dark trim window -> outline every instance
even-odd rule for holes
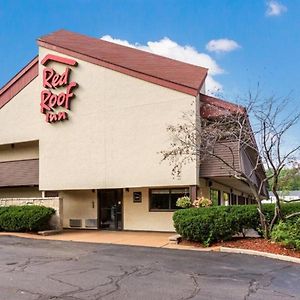
[[[58,191],[45,191],[44,193],[44,197],[59,197],[59,195]]]
[[[245,205],[246,200],[244,196],[238,196],[238,205]]]
[[[231,205],[237,205],[238,204],[237,201],[237,195],[236,195],[232,193],[231,196]]]
[[[223,192],[223,200],[225,205],[229,205],[230,203],[230,194],[227,192]]]
[[[212,205],[215,206],[221,205],[221,194],[219,190],[214,189],[210,189],[210,198],[212,202]]]
[[[189,196],[189,188],[177,188],[171,189],[165,188],[167,189],[151,189],[150,191],[149,200],[150,198],[149,205],[149,210],[152,211],[172,211],[180,208],[176,206],[176,202],[178,198],[185,196]]]

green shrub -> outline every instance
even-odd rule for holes
[[[242,233],[246,229],[254,229],[261,233],[259,213],[256,205],[237,205],[235,206],[215,206],[204,208],[192,208],[176,211],[173,216],[174,225],[177,232],[184,238],[188,240],[197,241],[208,245],[214,242],[231,239],[236,233]],[[284,216],[294,212],[300,211],[300,204],[298,203],[282,204],[282,211]],[[274,204],[264,204],[263,209],[267,220],[271,221],[274,215]]]
[[[300,202],[295,202],[293,203],[283,203],[281,204],[283,216],[287,216],[288,215],[296,212],[300,212]],[[263,211],[266,217],[267,221],[271,221],[274,215],[274,204],[263,204]]]
[[[230,239],[238,230],[237,223],[233,215],[227,213],[226,207],[211,207],[209,208],[193,208],[175,212],[173,219],[176,230],[184,238],[189,240],[196,241],[200,242],[208,246],[213,242],[217,241]]]
[[[276,242],[278,242],[287,247],[297,249],[295,250],[300,250],[300,218],[299,218],[295,221],[281,222],[277,225],[276,225],[272,231],[271,236],[272,240]]]
[[[36,231],[48,229],[49,225],[49,221],[51,217],[55,212],[55,210],[51,208],[43,207],[45,206],[25,205],[27,206],[18,206],[0,207],[0,231],[15,231],[13,232],[21,231]]]
[[[178,198],[176,202],[176,206],[179,207],[184,208],[188,208],[192,206],[192,204],[191,200],[188,196],[184,196],[179,198]]]

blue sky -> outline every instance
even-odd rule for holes
[[[117,1],[76,0],[52,1],[40,0],[0,0],[0,87],[4,84],[22,67],[37,54],[36,39],[40,36],[62,28],[100,38],[109,35],[108,39],[120,39],[134,45],[138,43],[138,47],[145,47],[152,52],[151,45],[160,53],[174,49],[180,57],[182,52],[187,60],[201,59],[214,69],[212,78],[221,87],[220,94],[225,98],[232,100],[252,89],[259,83],[264,93],[269,94],[275,93],[282,96],[291,93],[295,105],[300,100],[300,78],[298,74],[300,65],[300,1],[290,0],[271,1],[259,0],[221,0],[199,1],[185,0],[181,1],[171,0],[121,0]],[[218,45],[221,39],[237,44],[229,51],[230,45]],[[216,49],[209,49],[208,44],[212,39],[216,41],[215,45]],[[165,49],[164,37],[169,43],[169,49]],[[185,46],[194,47],[194,53],[190,48]]]

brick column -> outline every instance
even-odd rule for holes
[[[196,200],[197,196],[197,186],[195,185],[191,186],[189,188],[190,199],[193,201]]]

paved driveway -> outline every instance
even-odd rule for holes
[[[258,257],[244,255],[176,250],[103,244],[95,244],[25,239],[1,236],[0,241],[0,300],[37,299],[41,300],[52,299],[64,299],[68,300],[83,299],[160,299],[300,299],[300,265]]]

